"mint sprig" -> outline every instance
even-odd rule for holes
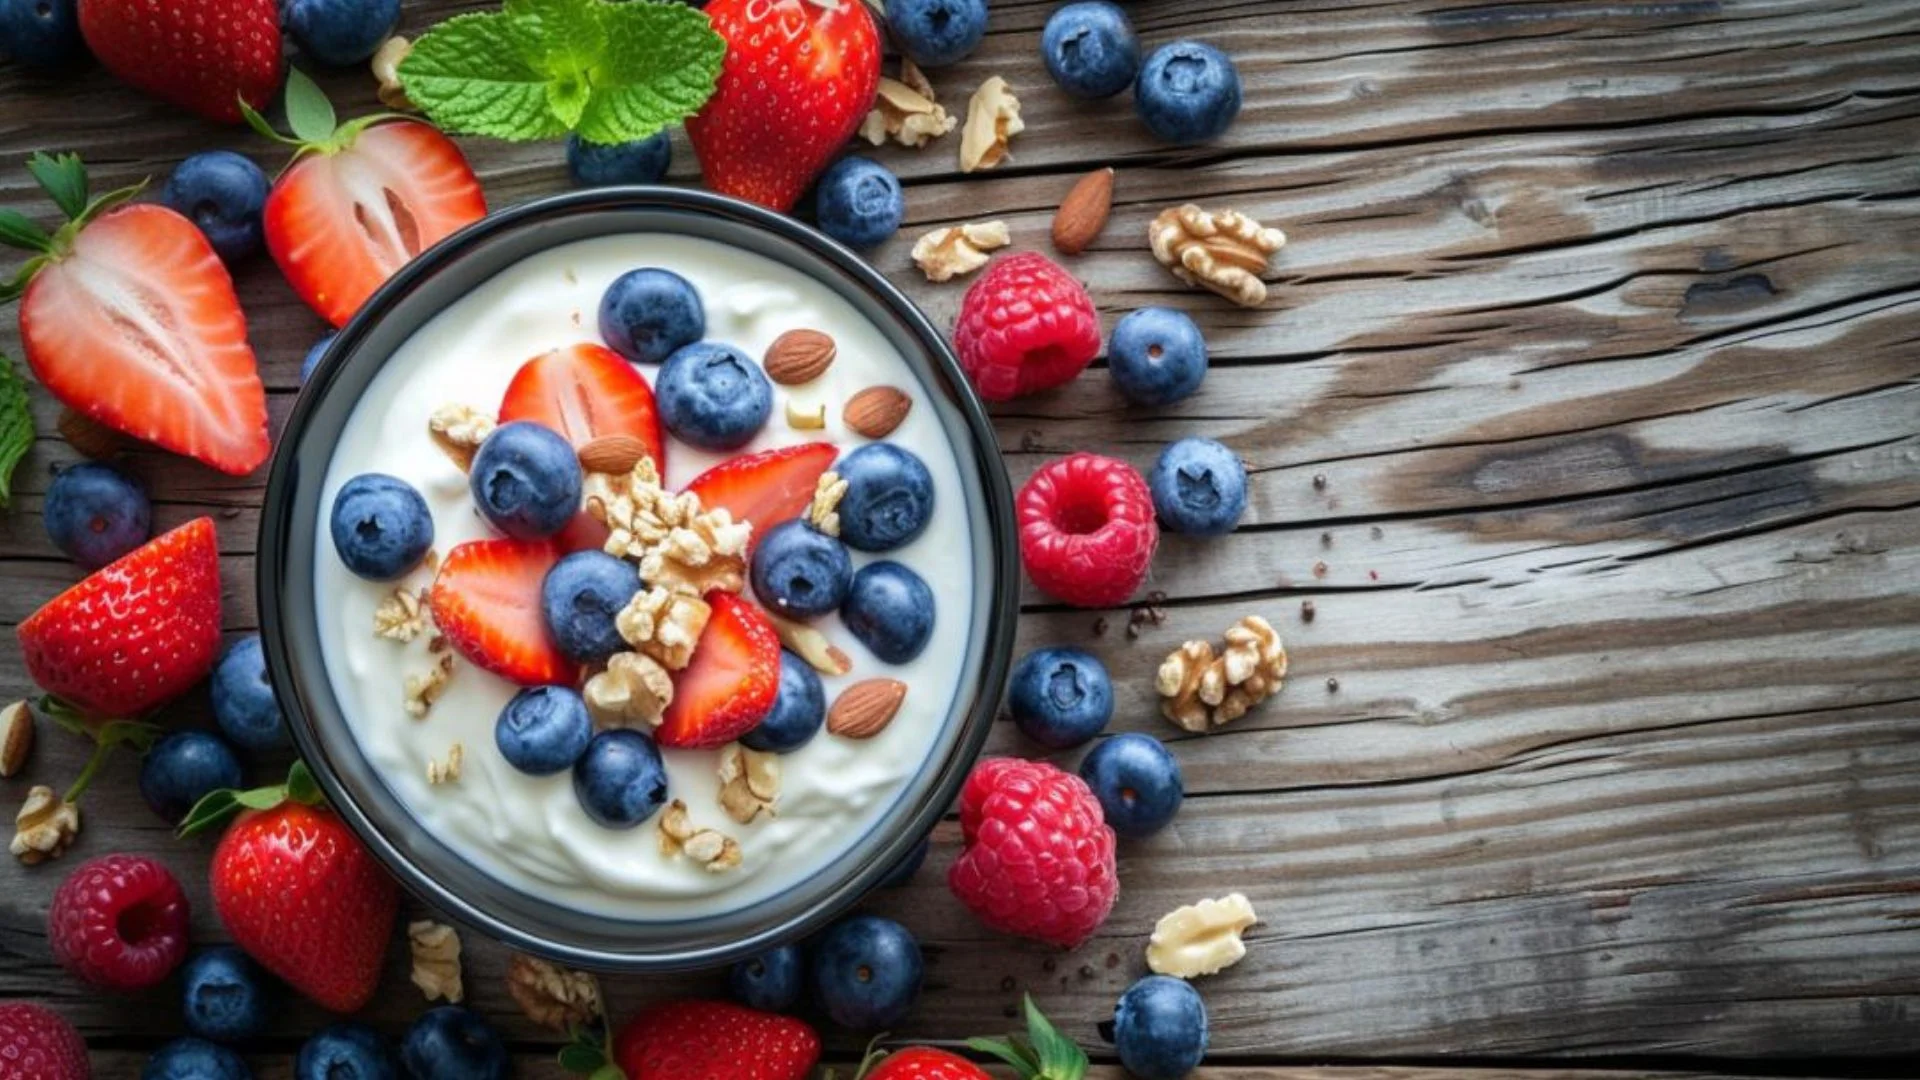
[[[407,97],[440,127],[450,132],[487,135],[510,141],[548,140],[576,130],[588,142],[608,144],[644,139],[696,113],[713,93],[727,46],[702,13],[685,5],[659,0],[507,0],[500,12],[463,14],[444,21],[418,40],[397,69]]]
[[[0,353],[0,509],[10,505],[12,476],[19,462],[32,447],[35,435],[26,386],[11,360]]]

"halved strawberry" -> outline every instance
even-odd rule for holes
[[[578,450],[600,436],[627,435],[642,441],[660,471],[665,476],[665,449],[654,393],[644,376],[626,359],[601,344],[584,343],[550,351],[524,363],[506,390],[499,412],[500,424],[521,420],[535,421],[560,433]]]
[[[558,559],[556,549],[548,542],[527,542],[502,538],[467,542],[454,547],[445,557],[431,590],[430,605],[435,624],[461,654],[480,667],[521,685],[573,684],[579,669],[553,644],[542,613],[541,590],[546,573]]]
[[[11,284],[0,285],[0,302],[23,294],[18,320],[28,366],[55,397],[86,418],[238,476],[255,470],[271,454],[265,394],[247,338],[247,324],[224,264],[193,221],[170,209],[152,204],[119,205],[139,191],[134,187],[88,200],[85,168],[77,157],[36,154],[28,166],[71,219],[50,236],[21,215],[12,215],[0,241],[35,253]]]
[[[674,678],[674,696],[655,735],[660,746],[679,748],[714,748],[729,743],[757,727],[773,707],[779,685],[780,643],[772,624],[757,606],[737,595],[715,591],[705,597],[714,610],[687,667]]]
[[[751,522],[755,539],[772,526],[801,515],[810,505],[819,477],[829,469],[839,453],[833,445],[825,443],[805,443],[732,458],[700,474],[685,490],[699,495],[703,508],[725,507],[735,519]]]

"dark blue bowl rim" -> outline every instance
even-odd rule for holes
[[[909,298],[854,252],[785,215],[715,193],[660,186],[598,188],[543,197],[495,212],[436,244],[393,275],[337,335],[298,398],[277,445],[263,502],[255,580],[260,625],[269,672],[280,697],[296,747],[341,818],[409,891],[458,921],[515,948],[571,964],[607,970],[644,971],[688,970],[723,965],[813,933],[855,905],[938,823],[957,796],[991,729],[1011,657],[1018,612],[1018,568],[1011,488],[990,420],[942,335]],[[424,283],[495,237],[574,215],[638,209],[708,216],[792,242],[832,268],[841,280],[823,282],[843,294],[855,289],[878,301],[921,348],[906,361],[959,412],[971,437],[969,449],[985,501],[992,573],[983,668],[961,695],[973,695],[948,758],[934,764],[940,775],[910,812],[881,824],[890,834],[864,865],[819,899],[734,941],[642,953],[611,951],[530,933],[480,898],[458,895],[397,847],[371,817],[361,795],[342,782],[316,729],[284,630],[288,618],[313,617],[311,581],[291,581],[288,558],[301,456],[291,451],[303,441],[329,385],[346,369],[373,328]],[[589,921],[618,922],[584,914]]]

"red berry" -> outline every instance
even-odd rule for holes
[[[240,99],[259,110],[268,107],[282,79],[282,46],[277,5],[270,0],[84,0],[78,6],[79,28],[91,52],[107,69],[138,89],[217,121],[234,124],[241,122]]]
[[[992,1080],[991,1074],[972,1062],[946,1051],[927,1047],[909,1047],[891,1053],[867,1075],[867,1080]]]
[[[1082,284],[1042,253],[1022,252],[997,260],[967,291],[954,328],[954,344],[963,368],[983,399],[1003,401],[1064,384],[1078,375],[1100,353],[1101,337],[1098,312]]]
[[[188,947],[189,903],[177,880],[160,862],[143,856],[117,854],[96,858],[77,867],[54,894],[48,916],[48,936],[55,960],[80,979],[108,990],[138,990],[163,981],[184,960]]]
[[[615,1061],[629,1080],[806,1080],[821,1055],[819,1036],[802,1021],[724,1002],[691,1000],[661,1004],[637,1015],[620,1029],[612,1047]]]
[[[1159,535],[1149,488],[1136,469],[1123,461],[1083,452],[1050,463],[1036,472],[1020,490],[1016,505],[1022,561],[1034,583],[1046,594],[1080,607],[1104,607],[1125,603],[1146,577]]]
[[[1106,824],[1101,806],[1084,780],[1047,763],[998,758],[983,760],[973,771],[961,793],[960,810],[965,850],[949,871],[949,887],[962,904],[991,929],[1071,948],[1089,939],[1109,915],[1118,895],[1114,832]]]
[[[0,1076],[12,1080],[89,1080],[91,1073],[85,1044],[78,1032],[60,1015],[38,1004],[16,1002],[0,1005]]]

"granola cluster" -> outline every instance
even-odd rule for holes
[[[715,829],[694,827],[686,804],[677,798],[661,813],[658,826],[661,852],[669,857],[682,855],[700,864],[710,872],[718,873],[737,868],[742,860],[741,850],[736,840]]]
[[[666,492],[654,461],[644,457],[625,475],[590,473],[584,482],[586,511],[610,529],[605,551],[638,562],[643,580],[687,595],[700,596],[711,590],[738,592],[746,586],[746,552],[752,525],[734,521],[725,508],[703,509],[697,494]]]

